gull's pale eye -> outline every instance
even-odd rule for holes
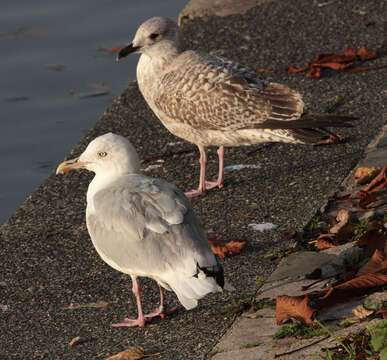
[[[152,33],[149,37],[150,37],[150,39],[154,40],[155,39],[160,35],[156,33]]]
[[[106,157],[107,156],[107,152],[98,152],[98,156],[101,158]]]

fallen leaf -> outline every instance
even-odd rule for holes
[[[385,166],[381,171],[378,176],[373,179],[370,184],[369,184],[360,191],[371,193],[384,189],[387,185],[387,166]]]
[[[387,271],[379,272],[380,273],[365,274],[354,278],[341,284],[331,287],[327,292],[326,290],[319,292],[308,294],[311,298],[316,297],[323,295],[322,299],[316,300],[315,307],[317,310],[334,305],[338,303],[342,303],[355,296],[359,296],[364,294],[372,288],[383,285],[387,284]]]
[[[217,238],[213,239],[208,239],[211,249],[214,254],[218,256],[222,259],[224,259],[229,255],[235,254],[239,254],[243,249],[246,244],[246,241],[226,241],[220,240]]]
[[[308,302],[309,299],[307,295],[303,296],[278,296],[276,299],[276,321],[278,326],[284,321],[293,318],[307,324],[313,324],[312,315],[316,310],[309,307]]]
[[[362,191],[360,191],[352,196],[350,197],[353,199],[360,199],[359,203],[358,203],[357,207],[360,211],[364,211],[368,209],[367,206],[378,200],[378,199],[375,195],[371,193],[365,192],[361,190]]]
[[[337,224],[332,227],[329,231],[329,232],[333,234],[337,234],[347,225],[349,221],[351,216],[351,212],[345,209],[340,209],[336,218],[336,219],[338,222]]]
[[[320,234],[316,241],[315,245],[318,250],[322,250],[337,246],[336,244],[331,243],[324,239],[333,239],[335,236],[335,234]]]
[[[376,58],[376,51],[370,50],[372,51],[367,50],[365,46],[363,46],[357,51],[356,55],[360,57],[362,61],[363,61],[371,59]]]
[[[129,348],[106,359],[107,360],[132,360],[141,359],[144,355],[143,348],[139,346],[132,346],[134,347],[129,347]]]
[[[348,63],[332,62],[325,62],[327,63],[314,64],[316,65],[312,64],[311,66],[323,67],[328,68],[335,70],[343,70],[353,65],[353,63]]]
[[[365,309],[362,305],[360,305],[352,309],[352,313],[357,317],[360,319],[363,319],[374,313],[374,311],[373,310],[369,310]]]
[[[317,243],[315,245],[318,250],[324,250],[330,248],[335,247],[338,245],[330,243],[327,241],[321,238],[319,239],[317,239]]]
[[[365,234],[362,235],[356,243],[356,246],[364,248],[364,252],[362,256],[363,259],[371,257],[374,254],[375,250],[380,250],[387,257],[387,229],[381,224],[374,223],[370,225]]]
[[[309,68],[307,67],[298,68],[291,66],[289,66],[286,70],[287,72],[294,73],[302,72],[307,70]]]
[[[105,359],[108,360],[134,360],[141,359],[145,357],[157,356],[161,354],[160,353],[150,354],[144,354],[143,348],[140,346],[133,346],[121,352],[111,356]]]
[[[324,68],[329,68],[333,70],[337,70],[349,72],[357,72],[384,69],[387,65],[364,68],[352,68],[353,66],[370,59],[376,58],[377,54],[376,51],[371,50],[367,50],[365,46],[356,51],[351,48],[344,49],[344,54],[322,53],[315,57],[315,59],[307,66],[298,68],[296,67],[290,66],[286,68],[261,68],[256,71],[261,72],[286,72],[295,73],[308,71],[308,77],[313,78],[320,78]]]
[[[357,274],[358,276],[361,275],[365,274],[378,272],[385,271],[387,270],[387,259],[384,255],[383,251],[376,249],[371,259],[364,265],[360,268]]]
[[[380,170],[380,168],[372,167],[358,167],[354,175],[355,181],[358,184],[362,184],[360,185],[366,184],[372,180],[377,174]]]

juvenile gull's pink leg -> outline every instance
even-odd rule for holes
[[[215,187],[223,188],[223,178],[224,156],[225,150],[223,146],[219,147],[218,151],[219,165],[219,169],[218,178],[216,182],[205,181],[206,176],[207,156],[206,152],[204,147],[198,146],[200,153],[200,177],[199,186],[197,190],[192,190],[184,194],[189,198],[195,197],[204,194],[206,190],[209,190]]]
[[[206,171],[207,159],[207,155],[204,147],[200,146],[198,146],[200,153],[200,175],[199,186],[197,190],[192,190],[185,193],[185,195],[189,198],[195,197],[204,194],[205,190],[205,186],[204,188],[205,183]]]
[[[205,181],[205,190],[209,190],[216,187],[222,188],[223,186],[223,178],[224,158],[225,150],[224,146],[220,146],[217,151],[218,155],[219,163],[219,168],[218,177],[217,181],[213,182],[214,181]]]
[[[132,281],[133,285],[132,290],[136,298],[138,311],[138,317],[137,319],[133,319],[125,318],[121,323],[111,324],[112,327],[130,327],[139,326],[141,327],[145,325],[146,321],[146,319],[143,313],[140,296],[140,287],[136,276],[131,276]]]

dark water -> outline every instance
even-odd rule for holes
[[[0,151],[0,224],[4,222],[57,165],[112,102],[125,88],[130,80],[135,78],[135,67],[139,56],[132,56],[119,63],[115,63],[115,53],[101,50],[102,47],[117,47],[128,43],[141,23],[151,16],[165,16],[175,19],[187,2],[175,0],[97,0],[65,0],[0,0]],[[103,96],[84,98],[71,94],[104,91],[108,88],[110,93]]]

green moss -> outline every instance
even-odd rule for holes
[[[306,339],[321,335],[325,333],[321,327],[315,326],[311,326],[305,325],[297,321],[293,320],[291,324],[281,327],[273,336],[274,339],[279,339],[287,337],[291,337],[302,338]]]

